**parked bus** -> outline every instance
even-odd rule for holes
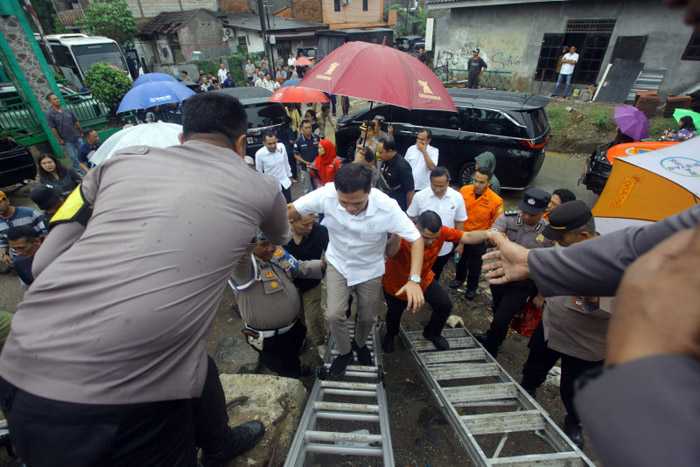
[[[90,36],[78,33],[60,34],[46,36],[46,40],[56,61],[56,65],[59,67],[67,81],[77,89],[81,90],[85,88],[85,76],[92,65],[99,63],[105,63],[123,70],[130,77],[126,59],[118,44],[113,40],[106,37]]]

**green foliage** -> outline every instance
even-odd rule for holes
[[[132,84],[125,72],[107,64],[97,63],[91,67],[86,75],[86,84],[93,96],[108,106],[113,111],[130,88]]]
[[[68,31],[66,28],[57,16],[53,18],[53,33],[58,34],[67,33]]]
[[[57,17],[53,4],[51,0],[32,0],[31,3],[36,13],[44,33],[58,32],[54,27],[56,23],[61,24]]]
[[[650,124],[649,133],[651,138],[658,138],[663,135],[664,131],[669,130],[678,130],[678,124],[674,118],[655,117],[651,119]]]
[[[136,24],[132,14],[128,7],[126,0],[93,0],[85,11],[85,15],[82,24],[82,26],[94,35],[106,36],[114,40],[123,45],[131,41],[134,37],[136,33]]]
[[[425,28],[428,15],[424,5],[419,3],[416,9],[412,11],[406,9],[405,0],[401,0],[403,3],[395,3],[389,8],[392,10],[396,10],[398,13],[397,23],[395,27],[395,32],[397,36],[414,35],[425,36]]]

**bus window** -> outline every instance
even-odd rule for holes
[[[106,43],[104,44],[78,45],[73,45],[71,48],[83,74],[87,74],[91,66],[97,63],[103,63],[114,66],[127,72],[128,70],[122,54],[117,45],[113,43]]]
[[[56,44],[51,44],[50,46],[54,56],[57,65],[68,82],[77,89],[81,89],[84,87],[81,81],[80,72],[67,46]]]

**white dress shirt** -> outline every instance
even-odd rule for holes
[[[454,228],[457,222],[463,222],[467,220],[467,213],[464,200],[460,193],[452,188],[448,187],[446,192],[441,199],[434,194],[432,188],[425,189],[415,194],[411,204],[407,210],[407,214],[414,219],[427,210],[431,210],[437,213],[440,217],[444,226],[450,227]],[[452,251],[453,244],[446,241],[437,256],[443,256],[448,254]]]
[[[288,189],[292,185],[291,178],[292,174],[286,150],[284,144],[278,142],[276,152],[270,153],[266,146],[261,147],[255,154],[255,167],[258,172],[270,175],[277,179],[284,189]]]
[[[220,68],[217,72],[218,77],[219,79],[219,83],[222,84],[226,80],[227,76],[228,70]]]
[[[327,227],[329,234],[329,242],[325,259],[336,268],[345,278],[350,287],[384,275],[385,269],[385,260],[384,256],[388,233],[394,233],[410,242],[420,239],[420,233],[413,223],[401,209],[396,201],[373,187],[370,192],[368,205],[365,211],[357,215],[350,215],[339,203],[334,183],[329,183],[299,198],[293,203],[297,211],[302,215],[314,213],[325,215],[322,224]]]
[[[415,190],[423,190],[429,188],[430,184],[430,170],[426,163],[422,153],[415,144],[413,146],[409,147],[405,154],[404,159],[411,165],[414,182]],[[426,148],[430,160],[436,165],[438,164],[439,154],[439,149],[428,144]]]

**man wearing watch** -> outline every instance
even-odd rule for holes
[[[423,263],[420,275],[410,273],[410,243],[396,235],[392,235],[387,245],[386,271],[383,280],[384,293],[388,308],[386,320],[387,332],[382,344],[384,352],[389,353],[393,352],[395,338],[398,334],[402,314],[407,307],[406,296],[399,293],[399,289],[407,280],[420,285],[426,301],[433,309],[430,320],[423,331],[424,337],[432,342],[438,350],[449,350],[449,343],[441,334],[443,327],[452,310],[452,304],[448,294],[436,279],[432,268],[444,243],[449,242],[461,244],[477,244],[485,242],[493,232],[481,231],[464,232],[443,225],[440,216],[435,211],[427,210],[418,216],[415,222],[425,244]]]

